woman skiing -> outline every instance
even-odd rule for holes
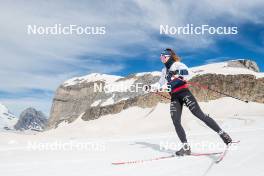
[[[160,57],[161,61],[165,66],[162,70],[162,74],[159,83],[161,87],[166,87],[170,89],[171,100],[170,109],[171,117],[177,134],[179,138],[183,145],[183,146],[180,150],[176,151],[176,155],[180,156],[187,155],[191,155],[191,150],[188,144],[185,132],[181,124],[181,118],[182,110],[184,103],[188,107],[192,114],[198,118],[202,121],[209,127],[213,130],[218,133],[226,145],[227,145],[233,141],[228,134],[222,130],[216,122],[209,116],[204,114],[195,98],[188,88],[188,83],[187,85],[186,79],[189,74],[188,67],[182,63],[180,57],[176,55],[172,49],[168,48],[162,52]]]

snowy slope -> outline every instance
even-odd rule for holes
[[[0,130],[7,129],[13,129],[13,127],[17,121],[17,119],[14,115],[10,113],[8,109],[2,104],[0,102]]]
[[[118,114],[110,116],[109,115],[93,121],[85,122],[80,119],[70,124],[61,125],[58,129],[51,130],[43,133],[23,135],[12,133],[0,133],[0,150],[1,154],[0,161],[0,174],[6,176],[10,175],[15,176],[25,175],[30,176],[34,176],[37,172],[39,176],[56,175],[70,176],[72,175],[81,176],[85,175],[100,176],[129,175],[127,176],[144,176],[148,175],[157,176],[173,176],[178,175],[185,176],[200,176],[204,175],[211,176],[220,176],[224,175],[229,176],[238,175],[243,176],[252,175],[263,176],[263,153],[264,141],[262,140],[264,136],[264,104],[252,103],[247,104],[228,98],[221,98],[221,99],[201,104],[204,111],[211,114],[224,129],[230,133],[233,138],[241,140],[241,142],[229,152],[225,159],[218,165],[213,164],[215,158],[211,157],[188,157],[167,159],[137,164],[114,166],[110,162],[137,160],[169,155],[177,149],[180,143],[173,128],[168,112],[169,104],[160,104],[154,109],[130,108]],[[218,151],[222,151],[224,146],[218,135],[208,129],[184,108],[183,117],[183,121],[187,131],[187,135],[193,151],[199,152]],[[73,146],[74,147],[62,148],[57,146]],[[84,146],[83,143],[87,146],[83,148],[74,146]],[[202,144],[207,144],[204,148]]]
[[[45,133],[52,136],[57,135],[62,136],[70,130],[71,134],[69,135],[82,136],[84,132],[87,136],[95,138],[102,137],[134,136],[134,135],[159,133],[174,133],[174,128],[171,122],[169,111],[169,104],[159,103],[156,107],[150,108],[131,107],[131,108],[124,110],[117,114],[110,114],[102,117],[96,120],[88,121],[84,121],[80,118],[73,122],[69,124],[60,124],[59,128],[47,131]],[[215,100],[208,102],[200,102],[201,108],[205,110],[205,113],[209,114],[214,118],[220,123],[227,119],[237,119],[247,117],[259,117],[264,116],[264,104],[251,102],[247,103],[242,102],[231,98],[226,97]],[[183,112],[183,118],[182,120],[185,125],[187,129],[203,130],[204,129],[199,127],[205,126],[191,114],[189,110],[184,107]],[[223,106],[225,104],[224,108],[218,108]]]
[[[260,176],[264,174],[263,163],[264,162],[262,149],[264,146],[263,138],[264,136],[263,129],[251,130],[244,129],[238,132],[232,132],[231,135],[241,140],[240,144],[232,151],[228,153],[226,157],[219,165],[213,164],[214,158],[206,157],[190,157],[166,159],[137,164],[113,166],[110,162],[137,160],[169,155],[175,149],[171,147],[167,150],[160,149],[160,143],[173,142],[177,141],[177,137],[170,135],[163,135],[143,136],[139,137],[114,140],[98,141],[76,138],[71,139],[69,138],[59,140],[65,143],[69,142],[82,143],[102,144],[107,149],[100,151],[91,151],[87,150],[73,151],[63,151],[49,150],[45,151],[31,150],[27,149],[27,142],[18,140],[16,135],[11,139],[5,138],[1,138],[6,144],[2,145],[0,162],[1,160],[0,171],[1,175],[10,176],[19,176],[23,175],[32,176],[36,175],[41,176],[53,175],[70,176],[74,175],[77,176],[89,175],[96,176],[113,176],[117,175],[136,176],[144,176],[148,175],[155,176],[173,176],[177,175],[184,176],[201,176],[205,175],[210,176],[232,176],[236,175],[243,176],[253,175]],[[215,135],[207,133],[201,134],[189,134],[189,140],[194,141],[202,141],[214,143],[220,142]],[[55,139],[44,140],[32,139],[32,136],[27,136],[28,141],[52,143]],[[204,151],[197,147],[192,149],[196,151]],[[217,149],[214,151],[222,151],[222,149]],[[263,121],[257,121],[263,125]]]

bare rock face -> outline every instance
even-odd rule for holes
[[[61,121],[72,122],[82,114],[85,113],[82,118],[85,120],[95,119],[102,115],[105,115],[111,113],[117,113],[126,108],[133,106],[151,107],[161,100],[154,96],[154,100],[147,98],[144,99],[144,90],[140,88],[138,92],[124,91],[102,91],[94,90],[95,85],[102,85],[102,87],[109,85],[113,85],[117,87],[124,85],[133,85],[132,88],[138,84],[140,86],[152,84],[158,81],[160,77],[150,74],[144,74],[140,76],[135,75],[131,75],[127,77],[122,78],[114,79],[108,77],[104,79],[105,75],[95,74],[91,74],[88,80],[71,85],[65,84],[61,85],[57,90],[54,97],[51,112],[51,116],[49,120],[48,128],[52,128],[57,126]],[[110,84],[108,79],[112,79],[111,80]]]
[[[262,103],[264,103],[264,78],[260,78],[258,79],[253,75],[244,74],[236,75],[230,75],[204,74],[206,75],[197,76],[191,79],[190,82],[199,83],[199,84],[208,86],[211,89],[236,97],[238,97],[245,100],[257,102]],[[205,101],[217,99],[225,96],[218,93],[208,90],[202,88],[198,86],[191,86],[190,88],[193,93],[199,101]]]
[[[144,108],[148,108],[156,106],[159,102],[169,102],[169,100],[167,99],[165,99],[160,96],[158,96],[153,93],[149,93],[149,94],[139,96],[131,98],[127,100],[123,100],[115,104],[104,106],[100,106],[88,108],[82,116],[81,118],[84,120],[91,120],[96,119],[104,115],[111,114],[115,114],[120,112],[123,110],[133,106],[136,106]],[[164,93],[161,95],[168,97],[170,97]]]
[[[230,67],[235,67],[246,68],[253,71],[258,72],[260,71],[258,66],[256,62],[251,60],[243,59],[237,59],[239,60],[235,60],[229,61],[227,63],[229,68]]]
[[[94,91],[95,84],[100,84],[104,86],[113,85],[120,88],[122,84],[129,85],[149,85],[155,83],[159,80],[159,73],[154,72],[149,73],[134,74],[126,77],[120,77],[98,74],[92,74],[82,78],[76,78],[59,86],[55,94],[48,124],[48,128],[56,128],[61,122],[65,121],[69,123],[80,117],[84,120],[91,120],[99,118],[104,115],[118,113],[125,109],[135,106],[144,108],[153,107],[160,102],[169,102],[169,100],[161,96],[169,97],[168,93],[163,93],[162,96],[152,93],[145,94],[142,88],[138,92],[124,91]],[[216,90],[230,95],[239,97],[246,100],[264,103],[264,77],[258,78],[251,74],[244,74],[227,75],[208,73],[194,76],[190,81]],[[206,101],[216,99],[224,96],[215,92],[207,90],[198,86],[190,86],[190,89],[199,101]],[[228,67],[237,67],[246,68],[255,72],[260,71],[254,61],[240,60],[235,61],[228,61]]]

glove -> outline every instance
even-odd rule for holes
[[[186,81],[182,79],[184,77],[179,76],[181,77],[176,78],[166,84],[171,87],[171,91],[172,90],[185,84],[186,84]]]
[[[149,92],[151,89],[151,85],[145,85],[143,89],[144,89],[145,92]]]

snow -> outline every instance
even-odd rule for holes
[[[105,84],[102,90],[108,93],[119,91],[117,92],[123,92],[127,91],[136,80],[135,78],[126,79],[121,81],[117,81],[121,78],[123,78],[124,77],[113,75],[101,74],[97,73],[93,73],[82,77],[76,77],[68,80],[63,83],[63,87],[64,85],[65,87],[74,85],[86,82],[104,81],[105,83]],[[97,85],[98,89],[98,91],[101,91],[100,86],[101,85]]]
[[[263,175],[264,170],[263,166],[264,128],[264,104],[256,103],[251,102],[247,104],[230,98],[223,98],[208,102],[201,102],[200,104],[204,112],[208,113],[235,139],[242,141],[231,150],[219,165],[213,164],[214,157],[191,157],[174,158],[137,164],[115,166],[110,164],[113,162],[137,160],[169,155],[176,150],[180,143],[175,133],[169,114],[169,104],[160,103],[154,108],[145,108],[133,107],[114,115],[107,115],[99,119],[90,121],[84,121],[80,118],[72,123],[61,126],[59,128],[40,133],[30,134],[9,133],[5,132],[0,133],[0,150],[1,154],[0,161],[0,174],[6,176],[10,175],[15,176],[25,175],[30,176],[35,176],[37,172],[39,176],[56,175],[61,175],[65,176],[76,175],[110,176],[115,175],[143,176],[147,175],[158,176],[175,176],[173,175],[190,176],[205,175],[220,176],[225,175],[229,176],[236,175]],[[197,152],[222,151],[224,146],[219,136],[209,129],[196,118],[184,107],[182,119],[190,143],[193,145],[192,150]],[[86,144],[87,148],[60,148],[55,146],[75,145]],[[208,144],[217,144],[217,147],[213,148],[194,145],[199,143]],[[49,144],[53,145],[53,148],[48,147]]]
[[[8,113],[8,109],[2,104],[0,102],[0,114]]]
[[[85,122],[79,119],[69,124],[63,128],[59,128],[55,130],[48,131],[47,133],[51,133],[55,132],[57,134],[64,131],[67,132],[72,129],[72,134],[81,135],[84,133],[89,134],[89,137],[97,138],[100,137],[107,137],[120,136],[120,134],[127,136],[145,134],[161,133],[174,132],[174,128],[171,122],[169,110],[169,104],[160,103],[154,108],[148,108],[132,107],[128,109],[124,110],[117,114],[110,114],[102,117],[96,120]],[[264,115],[264,104],[257,103],[253,102],[246,103],[230,98],[226,97],[222,98],[208,102],[200,102],[201,108],[205,110],[205,113],[209,114],[214,118],[220,123],[227,118],[230,119],[248,117],[260,117]],[[201,127],[200,121],[193,116],[188,109],[184,108],[183,111],[184,118],[182,120],[185,125],[187,129],[193,129],[194,125],[196,130],[200,125]],[[218,108],[223,106],[226,108]],[[199,124],[197,127],[197,121]],[[77,133],[81,132],[81,134]]]
[[[129,90],[136,80],[135,78],[132,78],[124,80],[120,81],[116,81],[108,84],[106,84],[107,90],[106,92],[108,93],[113,92],[125,92]]]
[[[115,94],[113,94],[112,97],[109,98],[101,104],[101,106],[105,106],[109,105],[114,104],[114,100]]]
[[[142,76],[143,76],[147,74],[151,74],[153,76],[160,76],[161,74],[162,73],[158,71],[154,71],[152,72],[144,72],[138,73],[134,76],[139,76],[137,77]]]
[[[227,66],[227,62],[220,62],[218,63],[214,63],[200,66],[194,67],[193,66],[190,70],[193,72],[193,76],[198,75],[206,74],[210,73],[215,74],[229,75],[244,74],[248,74],[256,76],[256,78],[260,78],[264,77],[264,73],[260,72],[255,72],[246,68],[233,67],[229,67]]]
[[[96,73],[93,73],[85,76],[79,77],[75,77],[64,82],[63,85],[65,86],[69,86],[85,82],[92,82],[99,81],[103,81],[107,83],[111,83],[123,77],[120,76],[112,75]]]
[[[3,128],[8,127],[9,129],[13,129],[13,127],[16,123],[18,119],[12,114],[9,111],[7,107],[0,103],[0,130],[3,130]]]
[[[91,107],[94,107],[99,105],[101,101],[102,100],[96,100],[98,101],[94,101],[91,105]]]
[[[210,73],[213,74],[231,75],[244,74],[248,74],[256,76],[256,78],[262,78],[264,77],[264,73],[260,72],[255,72],[246,68],[232,67],[228,66],[228,63],[226,62],[221,62],[217,63],[213,63],[200,66],[192,67],[190,67],[191,72],[192,70],[191,76],[201,75]],[[136,74],[136,76],[142,76],[146,74],[151,74],[154,76],[160,76],[162,72],[156,71],[152,72],[144,72]]]
[[[119,99],[118,101],[114,101],[113,97],[114,99],[114,97],[114,93],[113,96],[109,98],[99,106],[105,106],[110,105],[114,103],[117,103],[121,101],[129,99],[127,98],[129,97]],[[95,101],[95,102],[91,104],[91,107],[95,107],[99,105],[102,101],[103,100],[99,100]]]

